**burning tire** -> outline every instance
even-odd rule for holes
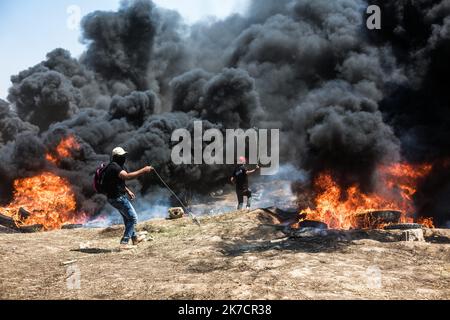
[[[403,224],[398,224],[392,225],[385,227],[385,230],[407,230],[422,229],[423,227],[423,225],[415,223],[407,223]]]
[[[357,226],[362,229],[369,228],[376,228],[383,225],[388,224],[397,223],[401,220],[402,212],[398,211],[384,210],[382,211],[373,211],[369,212],[361,213],[357,215]]]

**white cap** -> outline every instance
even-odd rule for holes
[[[115,148],[112,152],[112,156],[123,156],[127,154],[128,154],[123,148],[119,147]]]

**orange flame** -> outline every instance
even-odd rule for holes
[[[71,157],[72,155],[73,150],[77,150],[81,149],[79,144],[74,136],[70,135],[70,136],[62,140],[56,148],[55,153],[55,154],[48,153],[46,156],[47,161],[48,161],[56,165],[59,163],[60,159],[67,158]]]
[[[417,222],[418,223],[422,225],[427,228],[433,229],[435,228],[434,224],[434,220],[431,218],[419,218]]]
[[[41,174],[30,178],[19,179],[14,182],[14,188],[13,201],[5,208],[0,208],[0,212],[10,217],[12,217],[18,226],[43,225],[45,230],[60,229],[64,224],[85,223],[88,217],[85,214],[76,212],[76,198],[69,182],[65,179],[50,172],[45,172]],[[57,166],[61,159],[71,157],[74,150],[79,150],[81,147],[74,136],[69,136],[61,141],[53,153],[48,153],[45,159]],[[24,218],[20,213],[21,208],[25,209],[30,215]]]
[[[0,208],[0,212],[13,218],[17,224],[26,226],[39,224],[43,225],[45,230],[59,229],[65,224],[84,223],[86,220],[86,215],[82,214],[77,214],[75,195],[68,182],[64,179],[49,172],[45,172],[40,175],[31,178],[19,179],[14,182],[14,200],[5,208]],[[31,214],[28,218],[24,219],[18,214],[21,207],[26,210]]]
[[[383,166],[379,168],[378,173],[380,184],[377,188],[377,191],[371,194],[364,194],[357,185],[351,186],[345,190],[339,186],[330,173],[324,173],[318,176],[314,183],[314,188],[317,194],[313,201],[315,208],[308,208],[302,211],[302,215],[307,217],[308,220],[314,220],[324,222],[328,224],[330,228],[337,229],[353,229],[358,227],[358,216],[363,213],[374,211],[398,211],[402,212],[401,222],[406,223],[413,222],[413,219],[408,217],[408,214],[412,214],[414,210],[413,196],[417,191],[417,185],[420,180],[431,172],[432,166],[428,164],[424,165],[411,165],[403,163],[400,163],[389,166]],[[433,222],[431,219],[423,220],[426,226],[432,226]]]

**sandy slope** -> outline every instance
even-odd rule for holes
[[[122,252],[117,251],[121,228],[68,230],[35,234],[0,234],[0,299],[230,299],[450,299],[450,233],[446,231],[436,232],[441,235],[433,238],[435,243],[385,243],[367,239],[348,241],[337,241],[333,239],[315,239],[311,240],[283,239],[285,235],[269,224],[277,223],[271,216],[259,210],[251,213],[231,213],[223,216],[204,219],[201,229],[186,219],[175,221],[156,221],[140,225],[140,229],[150,231],[156,240],[144,244],[132,251]],[[70,290],[72,281],[79,270],[80,276],[80,289]],[[62,263],[73,260],[77,261],[67,266]]]

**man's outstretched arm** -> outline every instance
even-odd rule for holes
[[[250,175],[258,171],[260,168],[258,165],[254,170],[247,171],[247,174]]]
[[[142,169],[135,172],[129,173],[124,170],[120,172],[119,177],[123,180],[127,181],[136,179],[145,174],[151,173],[154,169],[153,167],[149,166],[143,168]]]

